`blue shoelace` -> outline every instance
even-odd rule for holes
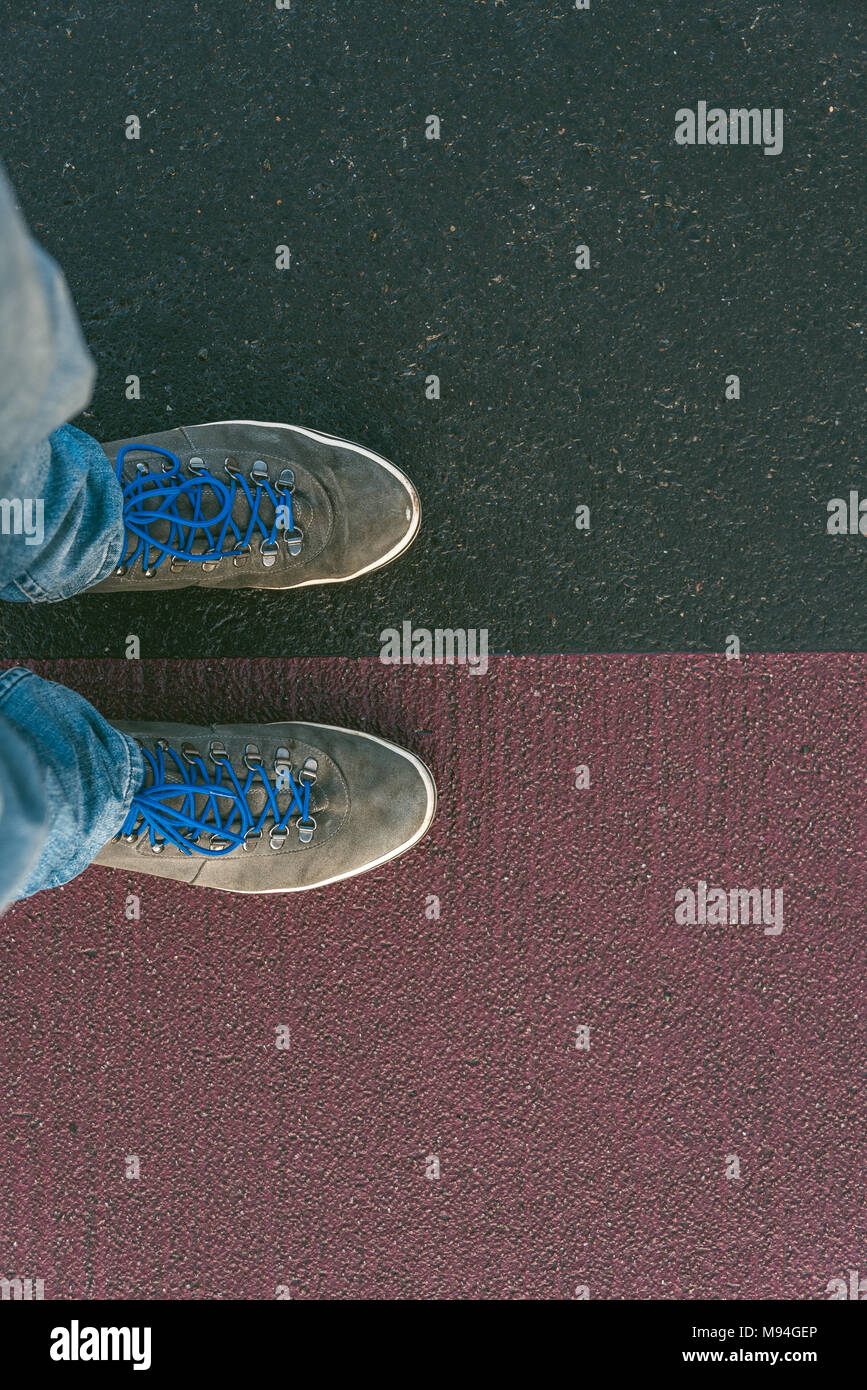
[[[250,473],[254,492],[234,458],[224,460],[228,482],[213,475],[199,458],[193,457],[186,466],[192,476],[184,479],[178,455],[157,446],[132,444],[119,450],[114,468],[124,494],[124,521],[128,535],[127,551],[116,570],[121,575],[139,558],[146,576],[152,577],[168,556],[175,571],[180,563],[199,562],[215,566],[220,560],[251,555],[254,536],[261,536],[259,548],[264,566],[274,565],[279,553],[278,534],[282,531],[289,555],[299,554],[303,536],[295,524],[292,502],[295,478],[292,468],[284,468],[273,488],[264,461],[256,459]],[[167,461],[160,472],[152,473],[140,461],[135,477],[124,483],[123,472],[125,456],[135,451],[162,455]],[[232,519],[239,487],[249,507],[250,519],[245,531]],[[163,542],[155,539],[151,529],[156,522],[169,524],[169,538]],[[260,514],[266,498],[275,512],[270,527]],[[217,501],[216,513],[206,517],[203,506],[207,494]],[[203,536],[208,551],[196,554],[191,546]]]
[[[296,826],[301,844],[310,843],[316,823],[310,814],[311,787],[316,780],[316,760],[308,757],[296,778],[292,773],[287,749],[278,747],[274,761],[276,787],[272,782],[255,744],[248,744],[244,760],[248,772],[242,785],[220,741],[212,742],[209,755],[217,770],[211,773],[199,751],[192,744],[182,743],[180,755],[162,738],[153,753],[140,744],[152,780],[134,796],[129,812],[115,839],[126,838],[131,844],[147,833],[152,851],[159,854],[169,842],[185,853],[218,856],[239,848],[254,849],[269,817],[273,822],[268,833],[271,849],[280,849],[286,838],[293,813],[299,816]],[[248,799],[252,789],[265,789],[265,804],[257,817],[251,812]],[[281,811],[278,800],[280,793],[289,793],[289,805]],[[209,837],[207,845],[198,843],[203,836]]]

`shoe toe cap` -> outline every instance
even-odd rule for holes
[[[426,766],[415,755],[373,736],[348,735],[345,746],[330,750],[351,790],[349,814],[331,849],[335,868],[340,875],[372,867],[405,852],[424,835],[432,822],[436,806],[436,792],[432,776]]]
[[[328,448],[328,471],[333,489],[336,494],[334,510],[337,521],[331,547],[333,564],[341,577],[353,577],[377,568],[398,557],[413,541],[420,527],[421,509],[418,493],[412,482],[395,464],[361,447],[336,440]]]

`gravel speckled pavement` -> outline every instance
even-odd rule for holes
[[[110,717],[313,719],[351,724],[405,743],[433,766],[442,799],[431,836],[409,856],[358,880],[292,899],[253,901],[92,868],[70,886],[14,906],[0,932],[2,1165],[0,1171],[0,1268],[46,1276],[46,1297],[272,1299],[281,1285],[295,1298],[564,1298],[584,1284],[594,1299],[815,1299],[856,1264],[863,1242],[862,922],[866,883],[862,732],[851,715],[864,704],[867,658],[855,656],[638,656],[495,658],[489,673],[384,667],[377,661],[39,662],[38,671],[80,690]],[[676,925],[674,892],[697,882],[783,889],[784,929]],[[124,916],[129,893],[140,898],[140,919]],[[590,767],[590,788],[575,789],[580,764]],[[131,1155],[140,1161],[139,1179],[124,1176]],[[739,1181],[725,1177],[734,1155],[742,1166]]]
[[[405,468],[421,490],[424,528],[408,559],[347,589],[254,597],[242,593],[79,597],[56,612],[0,612],[0,653],[33,657],[123,656],[128,632],[140,635],[143,656],[375,656],[377,631],[405,618],[430,628],[488,626],[497,652],[720,650],[730,631],[751,651],[867,649],[864,538],[826,534],[827,502],[864,486],[864,296],[857,255],[864,241],[863,1],[600,3],[579,14],[569,0],[392,4],[377,0],[319,0],[278,13],[270,0],[151,0],[132,9],[113,0],[40,6],[7,0],[2,151],[33,229],[66,270],[99,371],[96,397],[79,424],[102,441],[236,416],[302,425],[364,444]],[[675,112],[700,100],[785,110],[783,151],[675,145]],[[591,507],[591,531],[575,530],[575,507]],[[741,400],[724,399],[728,374],[741,376]],[[127,115],[140,117],[141,139],[124,138]],[[425,138],[427,115],[440,117],[440,140]],[[577,245],[590,246],[590,269],[575,268]],[[140,377],[141,399],[126,399],[128,375]],[[279,245],[292,255],[288,270],[275,268]],[[426,397],[430,377],[439,378],[440,399]]]

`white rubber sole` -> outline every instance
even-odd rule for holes
[[[402,540],[386,554],[373,563],[350,574],[332,578],[311,579],[290,586],[296,588],[347,582],[385,566],[402,554],[412,545],[419,531],[421,520],[421,507],[419,495],[410,479],[396,465],[370,449],[345,439],[305,428],[278,422],[266,422],[242,419],[232,419],[219,421],[209,421],[205,425],[189,426],[180,428],[205,428],[209,425],[242,425],[289,431],[328,445],[335,445],[354,451],[381,466],[399,481],[406,491],[408,500],[408,531]]]

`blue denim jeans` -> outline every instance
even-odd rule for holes
[[[0,674],[0,794],[3,804],[0,826],[2,837],[0,885],[4,902],[63,884],[84,870],[122,825],[134,794],[144,782],[143,756],[136,742],[110,726],[83,697],[63,686],[43,679],[26,668],[15,667]]]
[[[95,374],[63,275],[53,260],[31,240],[0,165],[0,598],[14,602],[46,602],[72,597],[108,575],[121,558],[124,542],[122,492],[109,462],[97,441],[65,422],[88,404]],[[112,728],[83,698],[20,667],[0,675],[0,909],[11,901],[63,883],[83,870],[123,821],[132,797],[144,778],[139,746]]]

